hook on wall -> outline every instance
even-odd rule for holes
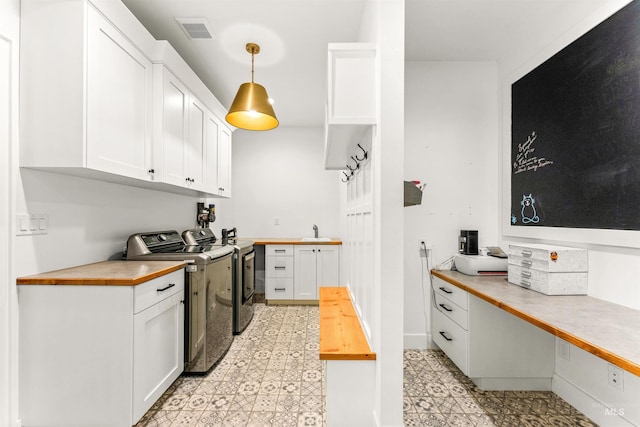
[[[355,158],[358,161],[362,161],[367,159],[368,157],[368,153],[358,142],[357,146],[361,149],[363,153],[363,157],[361,159],[356,153]]]
[[[350,178],[353,176],[353,172],[352,171],[350,175],[349,175],[345,172],[343,171],[344,176],[345,174],[346,179],[341,179],[341,181],[345,183],[349,182]]]
[[[347,162],[346,166],[352,173],[358,169],[359,169],[359,163],[353,159],[353,155],[351,158],[355,161],[355,166],[353,169]]]

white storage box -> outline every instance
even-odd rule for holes
[[[511,244],[509,248],[508,261],[508,282],[548,295],[578,295],[587,294],[588,286],[588,260],[587,251],[583,249],[551,245],[528,244],[524,245]]]

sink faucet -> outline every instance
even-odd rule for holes
[[[314,233],[314,237],[317,238],[318,238],[318,226],[314,224],[313,227]]]

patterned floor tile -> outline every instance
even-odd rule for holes
[[[255,304],[254,320],[242,334],[234,337],[234,342],[224,358],[205,376],[180,376],[135,427],[182,427],[186,426],[209,427],[232,426],[273,427],[326,426],[323,389],[323,363],[319,359],[319,307],[293,306],[270,306]],[[468,378],[439,350],[405,350],[404,354],[403,405],[405,426],[421,426],[575,427],[592,427],[596,425],[566,402],[550,391],[482,391]]]

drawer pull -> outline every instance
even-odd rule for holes
[[[452,312],[453,310],[446,306],[446,305],[442,303],[438,305],[440,306],[440,307],[444,309],[444,310],[448,312]]]
[[[453,339],[449,337],[448,337],[444,331],[440,331],[439,334],[447,341],[453,341]]]
[[[157,292],[162,292],[167,290],[175,286],[175,283],[171,283],[166,286],[167,287],[157,289]]]
[[[274,266],[274,269],[277,270],[285,270],[286,268],[286,266]]]
[[[522,255],[527,257],[531,257],[533,254],[534,253],[530,250],[522,250]]]
[[[532,261],[528,260],[523,260],[522,263],[523,266],[531,267],[532,265]]]
[[[440,287],[439,289],[445,293],[450,294],[454,293],[453,292],[449,290],[444,287]]]
[[[525,287],[530,287],[531,285],[531,283],[529,281],[525,280],[521,280],[521,285]]]
[[[275,249],[274,251],[277,253],[286,253],[286,249]]]
[[[277,292],[282,292],[286,291],[286,288],[275,288],[273,289]]]
[[[532,273],[529,271],[522,271],[521,273],[521,277],[524,278],[528,279],[532,277]]]

